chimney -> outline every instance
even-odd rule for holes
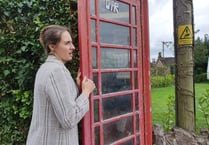
[[[156,63],[156,62],[154,58],[152,60],[153,65],[154,64]]]
[[[162,58],[161,53],[160,51],[158,54],[158,59]]]

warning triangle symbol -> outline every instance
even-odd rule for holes
[[[186,26],[182,34],[181,35],[180,39],[192,39],[192,34],[190,29],[188,29],[190,28]]]

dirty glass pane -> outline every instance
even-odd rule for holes
[[[135,93],[135,110],[138,111],[139,110],[138,103],[138,95],[139,94]]]
[[[94,82],[96,87],[93,92],[94,96],[98,95],[98,74],[93,74],[93,82]]]
[[[93,69],[97,69],[97,56],[96,58],[97,54],[96,56],[97,51],[95,47],[92,47],[92,65]]]
[[[130,80],[131,76],[130,78],[130,72],[114,72],[112,73],[102,73],[101,76],[102,90],[102,94],[117,92],[122,91],[130,90],[131,86]]]
[[[121,144],[119,145],[134,145],[134,140],[132,139],[128,141]]]
[[[135,49],[133,52],[134,65],[134,69],[135,67],[136,69],[137,65],[136,52],[136,51]]]
[[[125,68],[130,68],[130,50],[122,49],[105,48],[101,48],[100,53],[101,51],[101,68],[104,69],[108,69]]]
[[[112,117],[118,116],[124,114],[131,112],[132,112],[132,107],[131,103],[132,105],[131,95],[125,95],[123,96],[119,96],[108,98],[104,98],[102,101],[102,106],[103,120],[108,119]]]
[[[93,15],[94,17],[95,13],[95,0],[90,0],[90,5],[91,15]]]
[[[121,120],[120,120],[107,124],[104,125],[103,128],[104,143],[105,145],[109,145],[114,142],[125,137],[129,136],[133,134],[133,126],[132,117],[128,117],[130,118],[125,118]]]
[[[99,120],[99,102],[100,101],[96,100],[94,102],[94,122],[98,122]]]
[[[133,46],[136,47],[137,46],[137,42],[136,39],[137,41],[136,36],[136,28],[133,28]]]
[[[97,127],[95,129],[95,145],[100,145],[100,129],[101,128]]]
[[[100,17],[105,18],[110,20],[114,20],[122,22],[129,23],[129,5],[115,0],[114,1],[112,0],[99,0],[99,13]]]
[[[132,24],[135,25],[136,23],[136,14],[135,16],[136,12],[136,7],[134,5],[132,8]]]
[[[135,89],[138,89],[138,81],[137,72],[134,72],[134,85]]]
[[[128,27],[123,26],[109,23],[104,22],[100,22],[100,39],[101,43],[116,44],[120,45],[124,45],[129,46],[130,44],[130,28]]]
[[[91,20],[91,40],[92,42],[96,42],[96,21],[92,19]]]
[[[136,117],[136,132],[139,132],[140,131],[139,120],[139,114],[137,114]]]
[[[137,136],[136,139],[136,145],[140,145],[140,136]]]
[[[140,138],[141,137],[137,136],[136,141],[136,145],[140,145]]]

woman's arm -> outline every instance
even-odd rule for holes
[[[75,83],[74,83],[72,78],[69,78],[72,76],[66,76],[69,75],[64,69],[58,69],[54,70],[50,75],[47,82],[46,87],[46,94],[48,95],[56,116],[63,128],[71,128],[77,125],[78,122],[82,119],[85,114],[89,109],[89,103],[87,94],[83,93],[81,93],[77,98],[76,94],[77,95]]]

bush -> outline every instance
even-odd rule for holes
[[[165,87],[169,86],[174,85],[175,81],[174,78],[175,80],[175,76],[173,75],[168,75],[164,76],[155,76],[151,77],[151,87],[156,88],[161,87]]]
[[[168,72],[167,71],[167,67],[163,66],[164,67],[151,67],[151,76],[166,76]]]
[[[0,139],[2,145],[25,144],[25,142],[31,118],[32,104],[32,98],[35,74],[40,65],[45,60],[44,51],[39,42],[39,32],[45,25],[54,24],[65,25],[71,29],[73,33],[72,37],[76,40],[74,43],[75,47],[78,47],[77,16],[77,5],[76,0],[18,0],[14,1],[6,0],[1,0],[0,5],[0,12],[1,13],[0,20],[0,73],[0,97]],[[79,66],[79,57],[78,48],[76,50],[73,61],[67,64],[67,67],[71,69],[71,72],[74,77]]]
[[[171,65],[170,68],[170,74],[174,75],[175,73],[175,65]]]
[[[197,83],[209,81],[207,79],[207,73],[201,73],[203,74],[199,74],[195,75],[195,77],[194,81]]]
[[[0,108],[1,128],[0,132],[1,136],[0,135],[1,144],[9,145],[9,144],[13,145],[14,144],[22,144],[25,142],[27,135],[28,130],[30,123],[30,119],[32,112],[32,106],[31,108],[32,102],[32,92],[30,91],[21,92],[20,90],[13,90],[11,96],[9,97],[3,97],[0,103]]]
[[[203,96],[199,99],[199,108],[202,113],[203,113],[205,120],[205,121],[207,125],[207,129],[209,130],[209,89],[207,89]]]
[[[175,125],[175,99],[174,95],[170,95],[168,98],[167,103],[167,107],[166,111],[161,114],[161,118],[163,123],[163,126],[164,130],[168,132],[168,131],[172,131],[171,130]]]

